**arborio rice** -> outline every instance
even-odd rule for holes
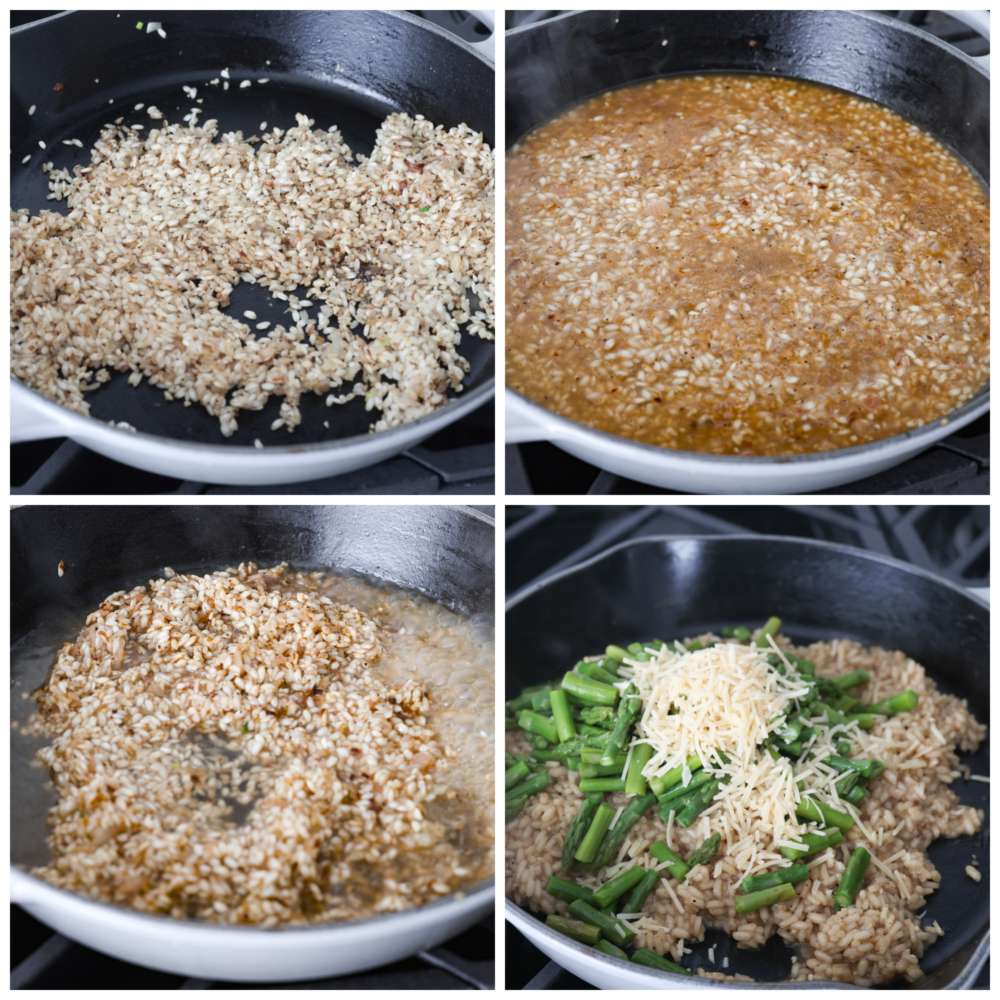
[[[739,916],[732,905],[741,873],[726,855],[726,839],[715,861],[694,868],[681,884],[665,873],[636,923],[635,943],[681,962],[685,940],[703,940],[707,926],[725,930],[743,948],[757,948],[776,932],[788,943],[799,945],[791,963],[793,980],[827,979],[874,986],[901,975],[912,981],[923,975],[918,963],[926,948],[949,930],[919,919],[927,898],[942,878],[924,850],[937,837],[975,833],[983,825],[983,811],[961,805],[948,784],[959,776],[956,749],[974,751],[987,730],[975,720],[964,701],[939,693],[921,665],[903,655],[841,639],[799,649],[781,640],[779,645],[814,662],[819,676],[835,677],[863,667],[872,675],[863,699],[867,705],[910,688],[920,697],[917,709],[875,722],[865,756],[881,759],[887,766],[856,810],[859,819],[840,844],[806,860],[811,878],[797,887],[796,899]],[[506,894],[516,903],[544,913],[568,914],[568,905],[544,891],[548,878],[561,871],[561,851],[566,831],[581,802],[577,773],[549,762],[553,786],[530,799],[519,817],[505,830]],[[712,831],[710,814],[703,814],[688,830],[674,823],[669,834],[653,810],[633,827],[614,863],[598,872],[572,877],[595,886],[635,863],[647,868],[660,865],[647,850],[655,840],[666,840],[681,857],[687,857]],[[873,856],[855,904],[835,913],[833,898],[851,852],[863,845]],[[519,733],[507,734],[507,750],[524,755],[530,747]],[[732,979],[716,968],[699,968],[698,975]],[[617,793],[611,802],[618,807],[628,800]]]
[[[38,753],[51,772],[60,799],[49,816],[53,860],[33,873],[58,886],[151,913],[262,925],[355,917],[410,907],[468,886],[492,873],[492,782],[475,763],[493,757],[479,745],[487,736],[461,709],[492,715],[492,676],[482,688],[482,628],[425,600],[362,585],[358,595],[371,613],[331,599],[350,585],[321,573],[291,573],[285,565],[263,570],[249,564],[206,576],[173,576],[109,596],[89,618],[77,641],[65,644],[47,684],[37,692],[42,727],[53,741]],[[436,668],[419,669],[430,651]]]
[[[368,409],[382,411],[374,430],[397,426],[443,406],[448,388],[459,392],[468,365],[459,352],[461,323],[475,336],[493,339],[493,154],[480,135],[463,124],[447,131],[419,117],[393,114],[382,123],[372,157],[354,159],[337,129],[312,131],[313,121],[299,114],[296,127],[245,140],[240,132],[219,135],[215,119],[200,126],[163,125],[144,136],[131,128],[108,125],[96,143],[91,164],[70,174],[46,164],[53,199],[67,199],[70,214],[11,212],[11,371],[20,381],[73,410],[90,413],[84,393],[109,380],[112,368],[165,390],[168,398],[198,403],[219,418],[223,436],[234,434],[239,409],[260,410],[271,395],[283,396],[280,425],[291,429],[301,422],[299,399],[304,392],[328,393],[327,406],[363,395]],[[282,300],[301,285],[309,287],[304,307],[292,300],[292,323],[257,337],[243,321],[219,312],[240,280],[261,284]],[[473,313],[468,293],[478,296],[480,308]]]

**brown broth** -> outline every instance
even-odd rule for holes
[[[822,451],[877,440],[942,418],[975,395],[988,380],[989,208],[986,194],[966,167],[923,131],[872,102],[821,86],[780,78],[708,75],[657,80],[599,95],[530,133],[506,158],[506,348],[508,385],[537,403],[599,430],[670,448],[729,455],[782,455]]]

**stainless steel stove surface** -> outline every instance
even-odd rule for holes
[[[543,578],[581,562],[618,543],[643,536],[671,534],[769,534],[822,539],[882,553],[931,571],[984,596],[988,596],[990,543],[989,506],[926,506],[682,505],[614,506],[604,504],[573,506],[507,506],[506,511],[506,593],[510,595]],[[589,990],[594,988],[550,960],[509,924],[505,925],[507,989]],[[757,953],[740,952],[741,958],[767,958],[767,951],[785,946],[774,937]],[[726,935],[711,930],[700,948],[733,943]],[[989,989],[989,961],[973,988]]]
[[[990,495],[988,414],[922,454],[878,475],[841,486],[820,491],[822,495]],[[688,495],[626,479],[588,464],[547,443],[512,445],[506,447],[506,492],[508,496],[587,494],[594,495]],[[964,21],[939,11],[879,11],[921,28],[973,57],[989,57],[990,41]],[[507,11],[506,29],[547,19],[565,11]],[[971,12],[988,17],[989,12]]]

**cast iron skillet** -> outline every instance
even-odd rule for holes
[[[734,624],[757,626],[773,614],[782,618],[782,632],[800,644],[842,637],[905,652],[923,665],[941,690],[967,700],[978,721],[989,723],[989,609],[968,592],[929,573],[889,558],[827,542],[759,536],[652,537],[624,543],[518,593],[508,602],[506,617],[506,699],[516,696],[523,687],[561,676],[574,662],[615,641],[688,636]],[[988,817],[984,830],[975,836],[935,841],[928,853],[942,875],[942,887],[929,897],[925,922],[939,921],[946,934],[926,952],[919,989],[940,986],[988,955],[989,870]],[[550,955],[553,941],[562,946],[558,960],[580,976],[608,989],[617,972],[629,977],[616,985],[666,988],[682,979],[621,963],[554,933],[506,900],[507,913],[538,947]],[[685,958],[684,966],[721,970],[722,956],[729,956],[729,971],[771,983],[789,974],[792,956],[776,935],[758,952],[738,951],[732,937],[710,930],[704,943],[690,942],[695,954]],[[952,785],[961,802],[989,810],[988,784],[958,780]],[[989,749],[985,742],[975,754],[961,756],[975,774],[989,774]],[[974,852],[982,865],[983,881],[975,884],[963,873]],[[714,943],[716,965],[710,964],[706,950]]]
[[[307,10],[207,11],[174,12],[163,23],[167,38],[135,28],[150,17],[145,13],[81,11],[62,14],[11,31],[11,208],[67,212],[65,202],[46,201],[47,183],[39,164],[51,159],[56,168],[84,166],[103,125],[123,115],[125,124],[156,124],[135,103],[156,104],[170,123],[178,122],[194,107],[202,108],[201,122],[217,117],[220,131],[242,130],[245,136],[260,135],[260,122],[285,129],[295,125],[295,112],[307,114],[320,129],[336,123],[354,154],[370,155],[383,117],[398,110],[421,115],[448,129],[464,122],[494,144],[494,65],[464,41],[411,14],[382,11]],[[126,378],[114,372],[111,382],[88,396],[94,418],[129,422],[141,432],[176,442],[205,444],[228,450],[242,447],[258,467],[262,454],[253,447],[257,437],[271,450],[317,446],[328,454],[334,443],[367,438],[372,418],[361,400],[327,408],[323,397],[310,393],[302,398],[303,421],[292,436],[269,431],[282,401],[274,397],[260,412],[240,411],[238,432],[226,440],[219,431],[218,420],[199,407],[165,402],[162,391],[149,386],[129,387]],[[446,408],[448,419],[427,415],[428,434],[487,401],[493,392],[493,343],[466,334],[459,350],[471,366],[462,390]],[[249,308],[259,319],[289,325],[290,317],[263,287],[239,283],[225,312],[238,318]],[[205,85],[225,68],[230,70],[229,90]],[[182,91],[182,84],[198,88],[195,102]],[[85,148],[62,145],[69,138],[79,138]]]
[[[182,572],[214,570],[250,559],[262,566],[285,560],[298,568],[332,568],[415,589],[452,609],[470,615],[494,613],[494,521],[470,508],[451,506],[138,506],[19,507],[11,513],[11,718],[26,720],[35,703],[20,696],[43,683],[62,643],[77,635],[83,618],[110,593],[161,577],[165,565]],[[239,981],[268,981],[317,978],[382,965],[436,945],[471,925],[493,907],[493,879],[486,880],[465,893],[407,911],[357,921],[268,931],[149,916],[52,887],[24,871],[48,860],[45,816],[56,798],[44,771],[33,764],[35,743],[18,736],[11,744],[11,862],[12,900],[72,939],[135,963],[189,975]],[[67,564],[64,576],[57,575],[60,560]]]
[[[821,10],[721,10],[681,11],[618,10],[576,12],[505,32],[507,149],[531,129],[586,98],[630,82],[676,74],[722,71],[782,75],[829,85],[878,102],[928,131],[967,164],[987,188],[989,184],[989,76],[969,58],[945,43],[909,25],[872,12]],[[808,455],[741,458],[659,448],[601,432],[561,417],[508,389],[508,439],[527,441],[547,438],[581,458],[631,478],[686,491],[740,493],[808,491],[858,479],[897,464],[989,410],[989,386],[950,414],[947,427],[938,421],[877,442]]]

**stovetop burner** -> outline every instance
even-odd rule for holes
[[[352,975],[322,980],[285,983],[235,983],[190,978],[157,971],[118,960],[71,941],[35,920],[20,907],[11,906],[11,951],[12,967],[10,989],[135,990],[166,989],[272,989],[327,990],[415,989],[438,990],[474,989],[489,990],[494,989],[494,931],[492,915],[442,946],[385,967]]]

